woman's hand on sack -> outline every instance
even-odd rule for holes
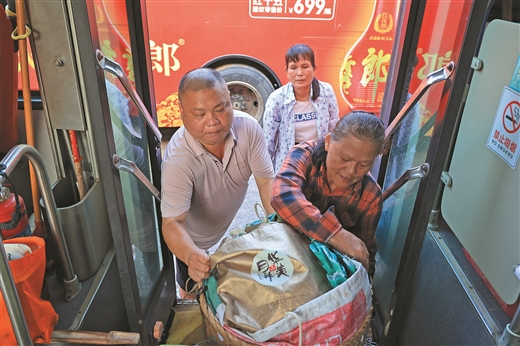
[[[208,254],[202,249],[198,249],[192,252],[188,260],[188,274],[194,281],[199,282],[209,277],[210,275],[210,262]]]
[[[352,233],[344,229],[342,229],[335,234],[335,235],[331,237],[328,243],[338,251],[350,257],[352,257],[359,262],[368,270],[369,264],[369,253],[363,241]]]

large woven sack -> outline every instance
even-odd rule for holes
[[[254,341],[275,341],[286,342],[290,344],[298,344],[301,323],[302,336],[301,344],[306,345],[326,344],[330,346],[335,345],[340,345],[354,335],[361,326],[371,308],[371,288],[367,273],[363,266],[358,262],[358,270],[346,282],[295,310],[293,314],[287,316],[277,323],[250,336]]]
[[[330,290],[324,271],[309,247],[309,240],[284,223],[268,222],[260,225],[254,230],[233,240],[226,240],[210,258],[212,271],[217,280],[217,293],[225,307],[221,318],[223,323],[248,333],[253,333],[263,329],[282,319],[288,311],[290,312]]]
[[[346,281],[334,288],[329,290],[291,311],[287,310],[283,317],[263,328],[255,330],[244,330],[225,318],[225,303],[217,307],[207,302],[208,291],[200,297],[204,329],[206,336],[211,344],[236,346],[243,345],[263,345],[278,346],[301,345],[357,346],[364,345],[366,340],[371,337],[370,323],[372,307],[371,286],[367,272],[360,262],[350,259],[346,261],[355,266],[355,271]],[[253,234],[257,230],[276,223],[280,219],[270,214],[269,221],[263,219],[230,232],[230,236],[223,241],[221,247],[235,241],[239,235]],[[256,292],[251,288],[244,287],[241,299],[254,299]],[[289,238],[302,235],[285,225],[284,232],[290,229]],[[303,243],[308,250],[309,244],[307,238],[302,236],[305,240]],[[213,269],[218,256],[211,257]],[[238,264],[244,266],[253,266],[248,262]],[[273,247],[280,246],[280,242],[274,242]],[[233,260],[226,267],[234,267]],[[317,259],[313,258],[312,263],[317,263]],[[269,311],[264,310],[263,313],[269,315]]]
[[[364,345],[371,334],[370,326],[372,306],[371,295],[371,288],[367,272],[359,262],[354,261],[357,267],[356,272],[345,282],[321,296],[298,308],[279,321],[266,328],[253,333],[245,333],[225,323],[215,315],[208,305],[204,293],[200,298],[204,330],[206,337],[211,345],[231,345],[235,346],[246,345],[280,346],[303,345],[358,346]]]

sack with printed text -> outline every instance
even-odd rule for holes
[[[360,263],[347,258],[341,263],[348,263],[348,275],[338,282],[336,275],[329,275],[311,249],[309,239],[286,224],[263,219],[255,227],[251,227],[237,238],[236,234],[224,240],[218,250],[211,257],[212,276],[205,281],[205,292],[201,297],[201,307],[206,335],[211,342],[218,344],[247,345],[251,344],[272,345],[347,345],[359,345],[350,341],[358,337],[360,346],[364,341],[365,333],[369,328],[371,303],[371,286],[366,271]],[[336,287],[332,288],[328,278],[334,280]]]

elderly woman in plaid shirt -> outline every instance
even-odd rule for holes
[[[271,204],[280,217],[297,230],[316,240],[327,243],[340,252],[354,258],[363,264],[371,277],[374,272],[377,247],[375,233],[382,209],[382,190],[369,172],[377,156],[382,152],[385,140],[385,129],[379,118],[370,113],[355,111],[341,118],[331,133],[318,142],[304,142],[294,146],[288,154],[276,176],[271,199]]]

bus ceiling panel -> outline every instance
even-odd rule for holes
[[[39,1],[27,0],[28,18],[32,32],[33,54],[36,70],[38,71],[42,101],[46,106],[52,128],[82,131],[86,129],[75,62],[74,58],[67,12],[64,1]]]
[[[466,251],[500,297],[507,304],[513,304],[519,298],[520,285],[512,270],[520,261],[520,219],[519,214],[520,186],[520,168],[517,164],[520,150],[517,146],[520,138],[520,62],[520,24],[495,19],[487,26],[478,58],[483,62],[483,68],[475,72],[472,79],[449,170],[449,174],[453,182],[450,186],[445,187],[441,204],[441,210],[444,218],[458,238]]]

